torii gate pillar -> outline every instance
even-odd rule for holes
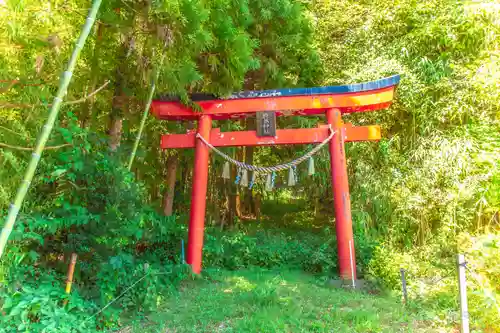
[[[336,230],[340,279],[356,281],[356,264],[355,260],[354,247],[352,223],[350,198],[348,182],[347,168],[344,143],[345,137],[345,128],[341,116],[340,110],[336,109],[329,109],[326,114],[328,123],[336,133],[329,143],[331,166],[332,185],[334,200]]]
[[[203,241],[204,235],[204,225],[206,205],[206,200],[209,166],[209,149],[202,141],[198,139],[195,145],[195,162],[193,176],[189,225],[188,238],[187,263],[191,265],[192,269],[195,274],[200,274],[201,270]],[[198,121],[198,129],[197,133],[209,140],[212,127],[212,119],[211,115],[201,115]]]

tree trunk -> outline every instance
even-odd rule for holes
[[[231,176],[229,180],[227,181],[226,186],[226,195],[228,204],[226,205],[228,206],[227,223],[229,226],[233,225],[234,220],[237,215],[236,212],[236,193],[237,189],[235,185],[233,180],[236,173],[235,171],[236,169],[235,167],[231,167],[231,173],[230,171]]]
[[[116,115],[111,115],[111,119],[109,133],[110,138],[109,141],[109,146],[111,150],[112,151],[116,151],[120,145],[121,144],[121,140],[122,128],[123,120],[119,114],[114,114]]]
[[[183,159],[181,171],[182,191],[183,197],[187,193],[189,189],[188,190],[189,171],[189,167],[185,159]]]
[[[235,202],[236,208],[235,206],[236,216],[239,218],[243,217],[242,216],[242,209],[240,193],[239,188],[240,190],[240,186],[235,186]],[[236,153],[236,160],[241,161],[243,158],[243,154],[244,152],[242,148],[239,148]],[[235,175],[236,175],[238,171],[236,168],[236,172]]]
[[[224,223],[224,219],[227,214],[226,205],[225,199],[226,199],[225,193],[225,189],[224,180],[220,174],[216,174],[214,180],[215,184],[214,188],[217,195],[214,195],[215,199],[216,221],[217,223],[221,225]]]
[[[88,93],[95,91],[98,81],[100,69],[99,65],[100,61],[100,51],[102,38],[104,27],[104,25],[99,22],[96,22],[97,28],[97,34],[96,41],[94,47],[92,61],[91,66],[91,82],[88,91]],[[92,111],[94,104],[95,100],[95,96],[93,96],[86,100],[82,108],[80,115],[80,124],[81,128],[87,128],[89,124],[89,120],[91,119]]]
[[[153,183],[150,187],[150,192],[149,190],[150,198],[150,202],[156,202],[163,199],[160,188],[162,183],[153,181]],[[161,164],[162,150],[158,147],[152,147],[145,156],[144,159],[146,161],[160,161]],[[164,174],[164,168],[157,168],[159,174]],[[142,174],[147,176],[148,180],[145,181],[150,184],[149,178],[149,174],[147,173]],[[136,167],[133,169],[140,169],[142,168]],[[155,162],[152,162],[152,166],[153,164]],[[129,170],[132,171],[132,169]]]
[[[215,156],[213,153],[210,158],[211,158],[209,169],[208,194],[207,192],[207,215],[208,213],[207,221],[210,221],[210,225],[216,225],[221,223],[221,220],[224,214],[224,199],[223,191],[224,187],[223,180],[219,172],[220,168],[216,167]]]
[[[319,187],[316,187],[314,191],[314,214],[316,218],[318,218],[320,214],[320,192]]]
[[[259,193],[257,193],[253,201],[253,207],[255,214],[257,222],[260,222],[261,220],[261,194]]]
[[[227,180],[221,178],[220,183],[221,188],[221,192],[224,198],[223,203],[224,210],[223,211],[221,215],[221,220],[220,229],[223,230],[225,225],[225,224],[229,224],[231,212],[230,205],[230,196],[228,191]]]
[[[239,217],[238,210],[238,206],[237,202],[239,199],[238,188],[234,181],[235,181],[237,174],[237,170],[236,166],[231,164],[230,169],[230,178],[227,182],[226,187],[226,194],[228,205],[228,219],[227,224],[231,226],[234,224],[235,217]],[[235,158],[238,158],[238,151],[234,155]]]
[[[240,193],[238,190],[238,188],[236,188],[235,202],[236,208],[236,216],[239,218],[241,218],[242,214],[242,210],[241,199]]]
[[[173,206],[175,187],[177,167],[178,165],[178,157],[177,153],[168,158],[167,163],[167,184],[165,193],[164,198],[164,216],[171,216],[173,212]]]
[[[187,159],[183,157],[182,161],[181,182],[181,186],[182,198],[183,198],[182,202],[178,203],[178,209],[185,210],[189,210],[190,204],[190,197],[192,189],[192,174],[193,168],[192,164],[185,160]]]
[[[247,214],[251,215],[256,213],[254,207],[252,190],[248,187],[245,192],[244,201],[244,210]],[[246,146],[245,149],[245,163],[252,166],[254,158],[254,146]],[[255,118],[246,118],[246,129],[250,131],[251,130],[255,130]],[[249,173],[249,182],[253,174]]]
[[[127,61],[131,51],[133,36],[133,32],[130,32],[124,36],[120,49],[118,51],[117,59],[118,63],[115,74],[115,87],[110,116],[109,133],[109,146],[112,151],[116,151],[121,144],[121,140],[124,112],[127,104],[126,102],[125,89],[127,86],[127,69],[128,71]]]

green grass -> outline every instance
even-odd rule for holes
[[[455,330],[439,326],[429,314],[415,308],[411,310],[405,309],[399,300],[389,296],[372,295],[365,293],[338,289],[331,287],[323,280],[294,271],[271,271],[259,269],[232,272],[226,271],[209,271],[206,278],[190,282],[182,286],[178,294],[169,298],[159,312],[147,318],[152,332],[451,332]],[[142,328],[133,329],[134,332],[146,332],[143,321]]]

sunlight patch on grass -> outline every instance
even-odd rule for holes
[[[268,271],[260,269],[232,272],[222,270],[210,273],[210,278],[198,281],[182,292],[168,300],[163,309],[152,320],[174,332],[347,332],[451,332],[450,328],[432,321],[433,315],[422,312],[418,309],[405,309],[399,300],[387,296],[383,297],[339,289],[334,289],[316,278],[296,271]],[[420,328],[422,321],[429,321],[424,330]]]
[[[229,277],[229,278],[225,280],[233,285],[233,287],[229,289],[224,290],[231,290],[235,289],[241,291],[249,291],[255,288],[257,286],[243,277],[239,276],[235,276],[233,277]]]

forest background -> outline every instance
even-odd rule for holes
[[[64,105],[0,265],[1,331],[32,330],[52,324],[63,332],[70,329],[125,290],[146,271],[160,273],[169,267],[171,274],[155,275],[154,281],[140,284],[135,291],[91,320],[89,326],[99,330],[119,325],[122,309],[144,312],[153,310],[190,275],[181,262],[181,241],[186,239],[194,152],[160,150],[159,135],[193,129],[197,124],[159,121],[149,116],[131,172],[127,165],[154,73],[158,70],[157,94],[176,94],[185,99],[192,92],[211,93],[222,97],[239,90],[333,85],[369,81],[398,73],[402,77],[394,104],[388,110],[343,116],[345,121],[357,125],[380,124],[383,138],[379,143],[355,143],[346,145],[359,275],[376,281],[387,290],[398,290],[400,268],[407,269],[411,297],[422,301],[444,321],[457,310],[455,254],[465,252],[471,274],[471,316],[477,318],[478,329],[500,331],[500,162],[500,5],[492,1],[327,0],[158,0],[144,1],[105,0],[79,60]],[[212,155],[207,210],[204,267],[238,269],[252,266],[297,268],[316,275],[333,276],[337,271],[333,203],[327,150],[316,155],[316,174],[309,178],[305,167],[299,168],[299,185],[286,187],[287,174],[278,177],[276,191],[265,192],[261,183],[251,191],[220,179],[224,162]],[[0,214],[4,218],[45,120],[61,75],[91,4],[84,0],[46,1],[1,0],[0,5]],[[271,165],[294,159],[311,148],[306,146],[225,149],[226,153],[252,164]],[[67,297],[61,287],[71,253],[79,254],[70,308],[57,306]],[[322,117],[287,117],[278,120],[279,128],[315,127]],[[226,130],[254,129],[253,118],[239,121],[221,121],[214,125]]]

